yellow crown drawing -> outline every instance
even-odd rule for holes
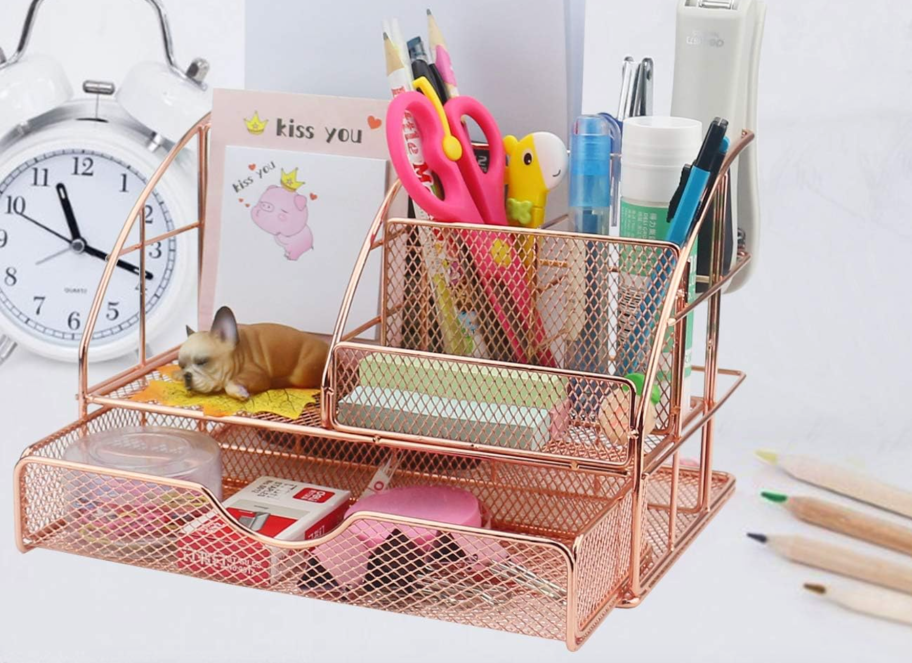
[[[258,113],[256,110],[252,119],[244,119],[248,132],[254,135],[259,135],[263,133],[269,121],[270,120],[263,121],[259,118]]]
[[[306,183],[302,181],[298,181],[297,176],[298,172],[298,168],[296,168],[290,172],[285,172],[283,168],[281,171],[281,183],[283,187],[290,191],[294,192],[304,184]]]

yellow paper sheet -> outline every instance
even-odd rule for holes
[[[164,376],[165,380],[150,380],[148,385],[143,390],[131,395],[130,399],[139,402],[153,402],[163,405],[177,407],[200,407],[205,415],[218,417],[234,415],[242,412],[250,414],[269,413],[291,419],[297,419],[306,406],[317,404],[320,390],[292,388],[271,390],[251,396],[247,401],[240,401],[224,394],[205,395],[188,392],[183,383],[176,377],[180,369],[175,363],[159,369],[159,373]]]

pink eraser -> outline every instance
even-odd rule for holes
[[[441,486],[409,486],[392,489],[363,498],[350,507],[345,515],[346,519],[357,512],[369,511],[471,527],[481,527],[482,518],[479,500],[469,491]],[[376,547],[385,541],[393,531],[397,529],[420,547],[428,548],[438,536],[437,530],[378,521],[357,521],[350,527],[369,548]]]

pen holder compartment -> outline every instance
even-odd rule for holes
[[[329,375],[333,398],[327,401],[331,426],[363,434],[388,434],[433,444],[464,446],[541,459],[554,458],[604,467],[625,468],[634,451],[636,397],[628,373],[646,374],[652,353],[659,354],[656,375],[658,402],[649,406],[656,425],[646,433],[654,438],[668,433],[676,396],[673,377],[681,338],[671,331],[658,331],[659,315],[668,293],[680,248],[664,242],[636,241],[555,230],[475,226],[402,219],[384,219],[362,254],[382,247],[381,313],[377,321],[380,348],[347,335],[344,348],[335,344]],[[529,384],[549,383],[562,397],[529,391]],[[478,426],[458,426],[458,419],[469,419]],[[490,255],[495,266],[483,262]]]
[[[232,584],[563,640],[575,649],[586,627],[599,620],[618,602],[629,568],[633,499],[629,480],[592,473],[486,459],[461,459],[447,454],[369,445],[335,437],[292,434],[115,408],[98,411],[28,448],[16,468],[17,536],[21,549],[46,548]],[[368,486],[377,466],[395,453],[399,464],[390,486],[439,485],[468,490],[478,498],[486,515],[486,528],[459,527],[401,517],[359,513],[316,540],[283,543],[243,528],[198,484],[71,463],[63,460],[66,450],[87,435],[140,423],[202,431],[218,440],[223,458],[223,494],[230,495],[262,475],[347,489],[355,500]],[[106,499],[80,500],[69,487],[88,485],[117,500],[117,514]],[[432,533],[419,548],[397,533],[418,530]],[[380,532],[388,538],[367,554],[361,541]]]

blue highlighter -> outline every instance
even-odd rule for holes
[[[728,125],[727,120],[716,117],[707,131],[697,157],[690,168],[683,187],[679,195],[675,195],[677,204],[666,239],[680,246],[686,242],[705,190],[712,186],[711,177],[714,181],[721,164],[718,154],[727,152],[728,140],[725,136]]]

